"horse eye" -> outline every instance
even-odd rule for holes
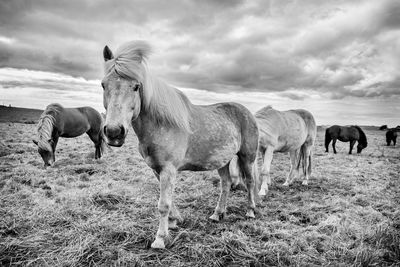
[[[134,91],[137,91],[139,89],[140,85],[140,83],[139,85],[138,83],[134,85]]]
[[[105,87],[103,82],[102,81],[101,85],[103,89],[104,91],[105,89]]]

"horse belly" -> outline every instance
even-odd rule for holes
[[[296,136],[290,135],[288,136],[281,136],[278,140],[278,145],[275,149],[274,152],[287,152],[295,150],[299,148],[304,144],[305,140],[306,137],[301,135],[302,136]]]
[[[85,119],[81,114],[81,116],[77,116],[74,120],[68,119],[65,120],[62,131],[61,132],[61,137],[70,138],[76,137],[81,135],[85,133],[90,129],[90,125],[86,118]]]
[[[226,165],[240,149],[241,143],[241,138],[240,133],[234,123],[227,121],[221,123],[222,119],[216,118],[212,119],[210,118],[197,128],[189,138],[188,147],[182,168],[189,170],[211,170],[218,169]]]
[[[202,147],[192,151],[198,155],[194,156],[192,155],[188,155],[185,159],[184,163],[180,168],[180,170],[205,171],[218,169],[228,164],[233,157],[239,149],[237,145],[233,144],[229,144],[212,148],[208,146]]]
[[[281,134],[278,138],[278,144],[275,149],[275,152],[287,152],[295,150],[299,148],[305,143],[307,136],[307,132],[306,130],[299,127],[289,129]]]

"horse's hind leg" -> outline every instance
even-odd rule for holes
[[[98,133],[96,133],[90,129],[87,133],[90,139],[91,139],[95,146],[95,159],[97,159],[101,158],[101,140],[102,142],[101,135]]]
[[[169,214],[168,217],[168,228],[171,229],[175,229],[178,227],[177,224],[178,222],[182,222],[182,218],[180,214],[178,209],[176,207],[173,198],[172,201]],[[158,181],[160,181],[160,176],[157,172],[153,171]]]
[[[393,138],[393,142],[394,146],[396,146],[396,142],[397,136]]]
[[[255,205],[255,201],[256,197],[255,194],[256,184],[255,179],[258,177],[254,177],[253,169],[253,165],[256,164],[256,160],[252,161],[251,161],[245,156],[241,154],[239,154],[240,163],[242,163],[240,165],[243,171],[245,177],[245,181],[248,191],[248,209],[246,215],[246,217],[250,218],[254,218],[255,217],[254,212],[256,206]]]
[[[308,185],[309,177],[311,174],[311,166],[312,154],[311,149],[312,151],[312,146],[307,146],[302,149],[305,149],[304,153],[303,163],[303,167],[304,179],[302,183],[304,185]]]
[[[293,181],[295,175],[294,173],[295,171],[298,172],[298,157],[300,157],[301,149],[301,148],[299,149],[290,151],[289,153],[290,155],[290,160],[291,164],[289,173],[283,186],[289,186]]]
[[[270,168],[273,156],[273,147],[267,147],[264,153],[264,158],[261,172],[262,182],[260,190],[258,194],[261,196],[265,196],[268,191],[268,185],[271,184],[270,172]]]
[[[218,202],[214,212],[210,219],[214,221],[218,221],[224,217],[226,213],[226,211],[227,201],[232,182],[229,172],[229,164],[228,164],[223,167],[219,169],[218,170],[218,174],[219,172],[221,182],[220,185],[220,194]]]

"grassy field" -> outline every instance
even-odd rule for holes
[[[137,139],[131,132],[125,145],[107,152],[101,160],[94,160],[94,147],[87,136],[71,139],[61,139],[58,146],[55,166],[45,169],[31,139],[34,135],[35,125],[18,123],[0,123],[0,265],[60,266],[115,265],[138,266],[160,265],[179,266],[387,266],[400,266],[400,147],[385,147],[384,131],[366,130],[369,146],[361,155],[347,155],[348,143],[337,143],[338,155],[324,153],[323,144],[323,131],[318,132],[317,144],[314,150],[314,169],[309,186],[302,186],[298,180],[289,189],[282,186],[289,168],[289,155],[277,154],[273,161],[272,170],[273,183],[266,198],[259,205],[255,220],[245,220],[246,193],[239,190],[231,193],[227,216],[223,222],[215,223],[208,220],[215,207],[219,191],[219,179],[216,172],[185,172],[178,175],[175,201],[182,214],[184,221],[177,230],[171,231],[171,237],[165,250],[154,250],[150,248],[158,226],[157,204],[159,191],[157,181],[137,151]]]

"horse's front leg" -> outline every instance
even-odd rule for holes
[[[334,138],[332,141],[332,145],[334,153],[335,155],[337,153],[335,145],[336,145],[336,140],[338,139]]]
[[[168,236],[168,218],[172,204],[174,186],[176,175],[176,168],[171,164],[166,165],[161,171],[159,176],[160,188],[160,196],[158,204],[158,208],[160,216],[159,228],[157,232],[155,241],[151,245],[152,248],[165,248],[165,240]]]
[[[354,145],[356,141],[354,140],[352,141],[350,141],[350,145],[349,154],[352,154],[352,152]]]
[[[270,168],[273,156],[273,147],[267,147],[265,151],[263,165],[261,171],[262,183],[259,193],[258,191],[259,196],[264,196],[267,194],[268,190],[268,185],[271,185]],[[257,164],[257,162],[253,163],[256,164]]]
[[[214,212],[210,219],[214,221],[220,221],[224,217],[226,213],[227,201],[232,182],[232,180],[229,173],[229,164],[227,164],[227,165],[217,170],[220,176],[220,182],[221,180],[220,187],[220,194],[218,202]]]
[[[170,211],[168,217],[168,225],[169,229],[175,229],[178,227],[177,224],[178,222],[182,222],[183,220],[174,202],[174,199],[172,199],[172,203],[170,209]],[[158,181],[160,182],[160,175],[155,171],[153,171]]]
[[[55,161],[55,157],[56,149],[59,137],[57,133],[56,135],[54,135],[52,139],[52,143],[51,146],[52,144],[53,156],[52,154],[53,164]]]

